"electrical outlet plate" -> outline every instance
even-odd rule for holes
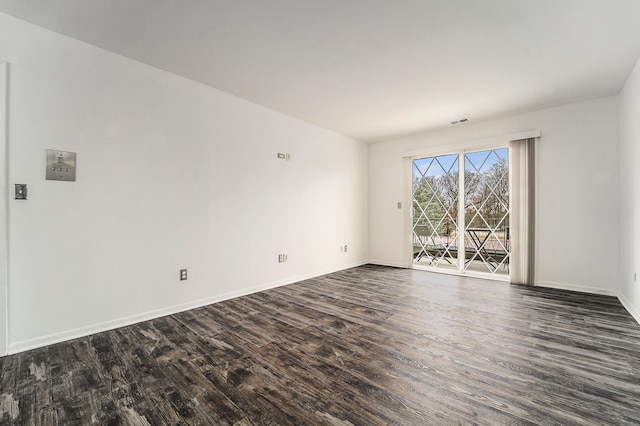
[[[52,150],[46,149],[46,180],[71,181],[76,181],[76,153],[63,151]]]

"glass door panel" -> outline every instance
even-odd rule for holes
[[[509,215],[510,211],[509,198],[509,175],[508,148],[503,148],[478,152],[466,153],[464,157],[464,199],[465,267],[466,271],[482,272],[503,275],[508,275],[509,255]]]
[[[412,183],[413,205],[412,235],[413,255],[413,264],[416,265],[456,270],[459,269],[457,243],[458,239],[459,171],[459,154],[441,156],[418,159],[413,161]]]

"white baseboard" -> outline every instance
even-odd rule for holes
[[[639,309],[632,304],[624,295],[625,294],[619,294],[618,298],[627,311],[631,314],[634,319],[640,324],[640,309]]]
[[[90,325],[70,330],[30,339],[15,342],[8,344],[8,353],[13,354],[98,333],[181,312],[255,293],[309,279],[350,268],[364,265],[369,262],[362,261],[312,273],[291,277],[281,280],[247,288],[185,303],[174,305],[159,309],[129,316]]]
[[[375,260],[369,260],[367,263],[381,266],[385,266],[408,269],[408,266],[405,264],[397,263],[385,261]]]
[[[290,284],[347,269],[360,266],[369,263],[384,266],[407,268],[406,265],[382,261],[370,260],[363,261],[292,277],[281,280],[247,288],[242,290],[226,293],[142,313],[48,335],[11,343],[8,346],[8,353],[12,354],[90,335],[177,313],[196,308]],[[619,292],[609,289],[575,285],[566,283],[548,282],[538,282],[537,286],[612,296],[617,297],[625,308],[640,325],[640,310],[635,306]]]
[[[536,286],[575,291],[587,293],[598,294],[617,297],[620,302],[623,306],[635,320],[640,325],[640,309],[637,308],[619,291],[608,289],[574,285],[572,284],[552,282],[539,282]]]
[[[555,282],[543,281],[536,282],[536,286],[550,288],[580,292],[619,297],[620,293],[619,291],[611,290],[611,289],[577,285],[573,284]]]

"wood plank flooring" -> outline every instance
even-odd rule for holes
[[[367,265],[256,294],[23,353],[0,358],[0,425],[314,425],[581,424],[640,424],[640,327],[615,298],[547,289],[516,287],[503,283]]]

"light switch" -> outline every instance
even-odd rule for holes
[[[15,184],[15,199],[18,200],[27,200],[27,184]]]

